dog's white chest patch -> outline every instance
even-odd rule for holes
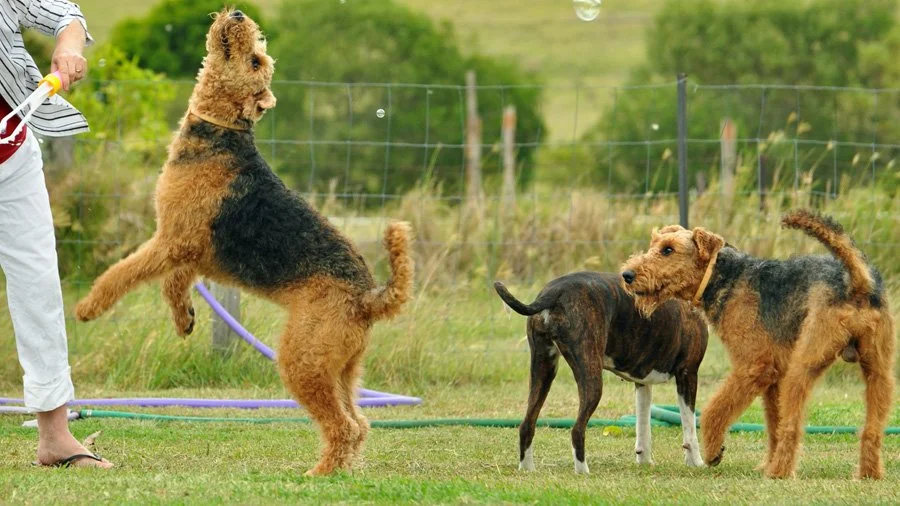
[[[652,370],[645,378],[637,378],[632,376],[627,372],[616,370],[614,361],[610,357],[604,356],[603,361],[603,368],[628,381],[645,385],[651,385],[665,383],[672,379],[670,374]]]

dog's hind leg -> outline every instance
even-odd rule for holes
[[[324,445],[318,462],[306,475],[326,475],[338,469],[348,469],[355,455],[360,433],[359,423],[348,411],[340,377],[352,357],[361,353],[364,335],[360,328],[347,328],[353,324],[346,320],[347,310],[327,294],[310,304],[292,308],[287,327],[281,339],[278,356],[279,371],[285,385],[295,398],[306,410],[319,427]]]
[[[883,436],[893,404],[894,376],[893,370],[894,350],[894,339],[893,322],[888,314],[878,314],[869,319],[875,326],[874,332],[869,331],[868,338],[861,340],[860,361],[866,386],[865,396],[866,408],[866,416],[864,428],[860,436],[860,455],[858,477],[880,479],[884,474],[881,452]]]
[[[170,307],[177,334],[182,337],[191,334],[195,323],[195,313],[190,295],[190,291],[197,273],[193,267],[183,266],[172,270],[165,278],[162,284],[162,292],[164,298]]]
[[[780,383],[774,383],[763,392],[763,404],[766,423],[766,430],[768,438],[768,447],[765,459],[757,468],[757,470],[764,470],[771,462],[778,444],[778,429],[780,422],[780,417],[779,412],[780,408],[779,403]]]
[[[106,270],[95,282],[89,294],[76,304],[75,312],[77,319],[81,321],[88,321],[97,318],[131,290],[142,283],[161,276],[174,267],[156,236],[146,242],[136,251]]]
[[[636,462],[639,464],[652,464],[652,448],[650,424],[650,411],[652,400],[652,386],[635,383],[636,440],[635,445]]]
[[[765,471],[766,476],[773,478],[784,478],[794,475],[802,436],[807,403],[815,383],[835,360],[850,340],[850,336],[843,322],[848,321],[854,311],[841,308],[811,311],[805,320],[785,375],[780,385],[779,402],[779,422],[777,447]]]
[[[346,410],[357,422],[359,429],[359,433],[357,438],[353,445],[353,450],[350,465],[357,459],[362,452],[370,427],[368,421],[359,408],[356,402],[357,397],[356,393],[359,387],[359,379],[362,373],[362,361],[363,353],[361,350],[357,355],[351,358],[343,370],[339,379],[339,392]]]
[[[589,420],[598,405],[602,395],[602,359],[606,343],[607,329],[603,326],[598,325],[592,328],[597,332],[590,332],[586,326],[578,331],[578,335],[572,336],[575,342],[570,342],[571,347],[560,345],[560,349],[573,371],[578,388],[579,398],[579,411],[571,433],[575,472],[579,474],[588,474],[589,470],[585,456],[585,431]]]
[[[691,467],[699,467],[705,465],[700,455],[700,446],[697,438],[695,409],[696,403],[697,379],[696,371],[691,372],[683,372],[676,376],[676,388],[678,396],[678,404],[682,425],[684,458],[685,464]]]
[[[528,403],[525,416],[519,428],[519,470],[530,471],[535,470],[532,445],[535,432],[535,425],[558,369],[559,352],[555,344],[546,332],[535,331],[529,322],[528,333],[531,350],[531,359]]]

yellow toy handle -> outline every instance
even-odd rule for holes
[[[52,73],[45,76],[39,81],[38,85],[39,87],[44,84],[50,85],[51,89],[47,97],[52,96],[61,90],[62,84],[59,70]]]

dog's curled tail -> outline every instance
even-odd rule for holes
[[[384,243],[389,255],[389,260],[392,276],[384,286],[375,288],[367,293],[363,300],[372,318],[376,320],[390,318],[398,314],[402,306],[411,297],[414,269],[414,264],[409,252],[412,233],[408,222],[391,222],[385,232]]]
[[[513,296],[507,289],[503,283],[499,281],[495,281],[494,284],[495,289],[500,297],[504,302],[508,306],[516,312],[524,316],[530,316],[538,313],[548,308],[538,300],[529,305],[524,304]]]
[[[840,224],[830,217],[822,215],[812,211],[803,209],[790,212],[782,217],[782,225],[787,228],[799,229],[823,243],[845,266],[849,274],[850,282],[850,298],[869,297],[876,289],[875,280],[864,255],[856,246]]]

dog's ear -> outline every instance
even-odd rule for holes
[[[706,262],[726,244],[722,237],[707,230],[701,227],[695,227],[692,232],[692,240],[698,252],[698,259],[702,262]]]
[[[276,98],[268,87],[264,92],[261,97],[257,99],[257,106],[265,110],[271,109],[275,107],[277,101]]]

